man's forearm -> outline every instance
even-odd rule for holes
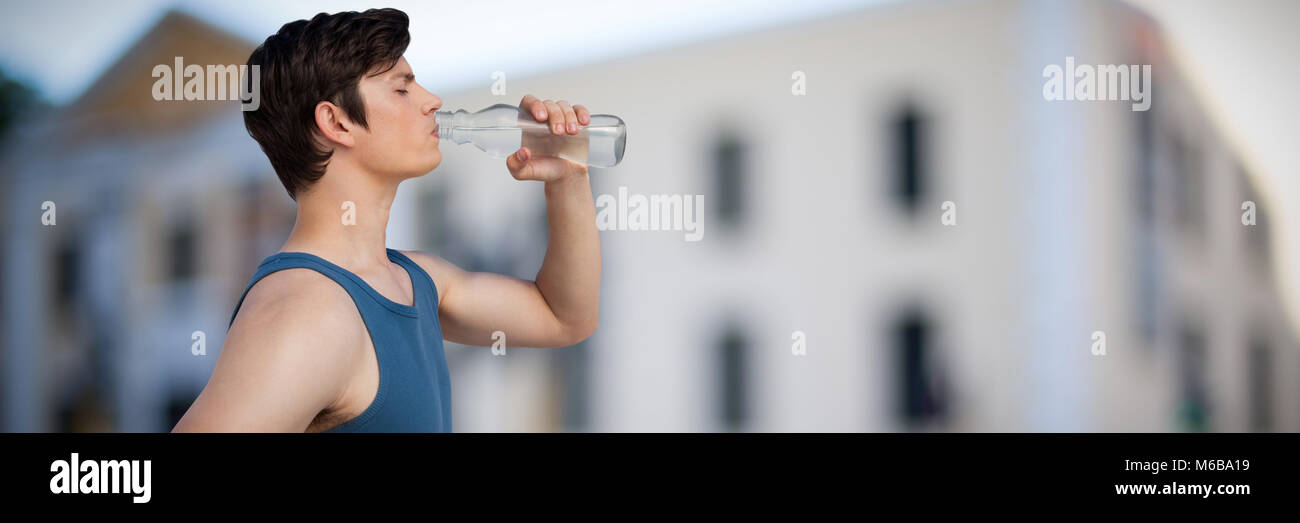
[[[548,244],[543,263],[536,278],[537,287],[568,334],[583,339],[594,331],[597,325],[601,271],[601,257],[598,232],[595,222],[595,208],[588,175],[584,173],[545,183],[548,230]]]

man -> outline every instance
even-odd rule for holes
[[[247,64],[260,66],[261,107],[243,114],[249,133],[259,143],[297,207],[297,220],[285,244],[260,265],[236,309],[210,380],[172,432],[450,431],[450,387],[441,339],[469,345],[491,345],[493,331],[505,331],[512,347],[564,347],[585,339],[596,329],[601,265],[592,194],[585,165],[554,157],[534,157],[523,147],[505,162],[514,179],[543,181],[550,243],[534,282],[490,273],[469,273],[430,253],[387,249],[384,232],[399,182],[431,172],[441,161],[434,115],[443,102],[416,82],[404,55],[409,40],[407,15],[391,8],[359,12],[346,12],[287,23],[253,52]],[[548,122],[555,134],[575,133],[591,119],[584,106],[527,96],[519,104],[537,120]]]

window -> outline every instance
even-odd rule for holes
[[[890,334],[895,362],[896,389],[894,395],[896,400],[895,411],[901,423],[907,428],[916,428],[929,422],[940,421],[946,416],[947,407],[946,388],[937,362],[931,322],[923,312],[917,309],[909,309],[901,313],[892,326]]]
[[[745,162],[746,146],[733,134],[724,134],[715,145],[713,150],[714,192],[717,196],[717,201],[715,206],[719,225],[725,228],[737,229],[745,218],[744,175],[746,167]]]
[[[170,231],[167,241],[167,248],[169,253],[170,265],[169,275],[172,281],[191,279],[197,272],[197,253],[196,228],[192,218],[186,218],[181,221],[179,225]]]
[[[926,120],[915,107],[908,105],[899,110],[890,122],[891,131],[892,177],[891,193],[897,203],[910,215],[915,215],[923,202],[928,188],[928,133]]]
[[[55,290],[54,294],[56,307],[63,311],[67,311],[77,297],[78,288],[80,284],[79,257],[75,239],[69,238],[60,243],[57,249],[55,261]]]
[[[1250,430],[1257,432],[1268,432],[1272,430],[1273,426],[1272,412],[1273,408],[1272,386],[1272,354],[1267,344],[1263,340],[1257,339],[1252,342],[1249,352],[1248,378],[1250,403],[1249,407],[1250,419]]]
[[[1193,323],[1184,324],[1179,337],[1179,385],[1181,389],[1178,419],[1182,430],[1199,432],[1208,430],[1210,425],[1209,401],[1206,378],[1206,358],[1205,335]]]
[[[1160,273],[1159,250],[1157,243],[1159,232],[1156,207],[1155,136],[1155,104],[1149,110],[1132,113],[1137,123],[1135,195],[1135,210],[1137,225],[1135,231],[1133,252],[1136,266],[1136,317],[1139,332],[1148,342],[1148,346],[1152,346],[1160,323],[1159,316]]]
[[[725,431],[742,431],[749,418],[748,405],[749,393],[746,373],[748,354],[748,341],[736,324],[730,324],[724,330],[716,346],[717,368],[720,375],[717,406],[719,417]]]
[[[590,338],[573,346],[554,350],[557,372],[555,373],[559,381],[561,417],[560,421],[566,432],[584,432],[590,430],[590,387],[589,358],[591,342]]]

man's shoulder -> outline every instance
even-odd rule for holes
[[[365,327],[348,293],[329,278],[309,269],[291,268],[274,272],[259,279],[249,290],[224,340],[212,377],[186,416],[192,417],[186,425],[187,430],[212,431],[234,429],[253,432],[289,430],[302,431],[321,412],[336,406],[346,391],[364,345]]]
[[[445,295],[454,283],[465,273],[452,263],[434,254],[417,250],[399,250],[399,252],[407,256],[429,275],[439,289],[439,293]]]
[[[348,292],[334,280],[314,270],[306,268],[288,268],[268,274],[255,283],[246,296],[235,319],[238,324],[244,316],[257,321],[244,322],[255,328],[269,327],[282,331],[294,332],[294,327],[306,327],[335,322],[335,329],[353,326],[349,319],[359,319],[359,313]]]
[[[427,252],[419,250],[398,250],[398,252],[403,254],[419,265],[427,271],[431,268],[440,263],[447,263],[442,258]]]

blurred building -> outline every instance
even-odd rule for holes
[[[216,359],[233,306],[260,259],[278,248],[293,222],[293,207],[261,151],[244,130],[237,101],[157,101],[152,98],[153,67],[181,56],[188,65],[244,64],[255,45],[179,12],[169,12],[76,101],[17,131],[6,144],[5,161],[7,229],[4,268],[3,430],[10,431],[169,431],[205,384]],[[53,203],[54,224],[44,225],[45,202]],[[207,355],[193,355],[191,349],[201,336]]]
[[[703,195],[704,240],[688,243],[680,231],[605,231],[601,323],[597,334],[576,350],[515,350],[503,358],[475,348],[455,375],[458,430],[725,431],[1294,431],[1300,429],[1300,347],[1281,310],[1269,249],[1270,204],[1209,122],[1149,18],[1119,2],[1042,2],[999,0],[894,5],[571,68],[529,78],[506,77],[507,96],[493,95],[490,77],[477,89],[439,93],[448,110],[517,102],[526,93],[578,103],[625,118],[631,135],[623,164],[591,172],[595,193]],[[436,252],[444,242],[473,244],[471,251],[504,259],[502,247],[531,245],[514,275],[532,277],[544,250],[541,188],[509,179],[499,161],[444,140],[444,164],[398,198]],[[1068,57],[1080,64],[1149,64],[1153,70],[1152,108],[1142,113],[1129,102],[1045,101],[1043,69]],[[1243,202],[1257,204],[1256,226],[1242,225]],[[941,225],[944,202],[952,202],[957,224]],[[1106,355],[1093,355],[1093,346],[1104,339]],[[801,71],[807,94],[794,94]],[[791,354],[802,338],[807,355]]]
[[[601,325],[594,337],[568,349],[508,349],[505,356],[448,343],[457,431],[1300,431],[1300,348],[1280,309],[1269,249],[1269,201],[1207,121],[1150,19],[1119,3],[990,0],[893,5],[519,78],[506,74],[508,96],[493,96],[489,77],[474,91],[442,92],[435,81],[420,80],[452,109],[516,102],[527,92],[622,116],[631,130],[626,157],[617,168],[590,170],[596,194],[702,195],[703,241],[686,242],[682,231],[604,230]],[[9,221],[3,254],[3,431],[168,431],[196,396],[215,363],[233,307],[259,260],[278,249],[292,226],[293,206],[255,142],[246,134],[236,102],[157,102],[149,95],[154,64],[241,64],[255,45],[182,14],[169,13],[76,103],[18,131],[1,160]],[[513,181],[500,161],[445,140],[443,166],[399,190],[390,222],[389,246],[432,251],[466,268],[533,278],[547,246],[541,184]],[[1042,99],[1043,68],[1069,56],[1080,64],[1152,64],[1152,110],[1131,112],[1129,102],[1050,102]],[[437,75],[438,57],[407,56],[422,79]],[[1257,226],[1241,225],[1242,202],[1257,204]],[[45,201],[56,204],[56,225],[41,225]],[[208,354],[191,354],[196,330],[203,332]],[[1104,334],[1106,355],[1092,355],[1097,332]],[[806,95],[793,94],[797,72],[806,79]],[[957,223],[940,224],[946,201]]]

